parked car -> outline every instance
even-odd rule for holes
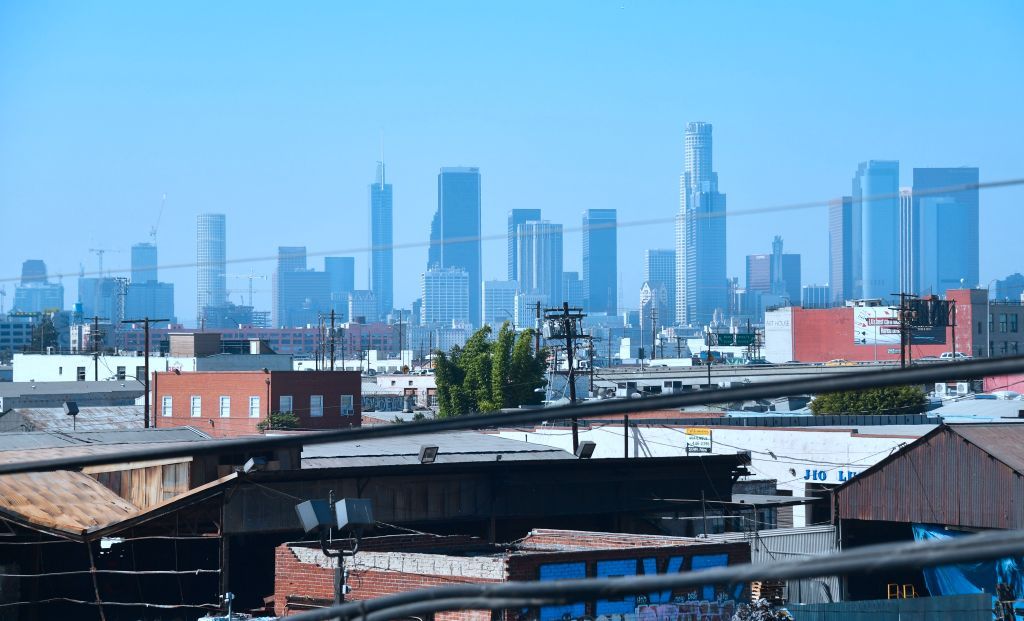
[[[825,363],[825,366],[856,366],[857,364],[856,362],[852,362],[844,359],[834,359]]]
[[[939,356],[939,360],[945,361],[962,360],[969,360],[973,357],[960,352],[953,353],[955,352],[944,352]]]

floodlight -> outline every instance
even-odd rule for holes
[[[372,528],[375,524],[372,508],[372,502],[368,499],[359,499],[345,498],[338,500],[335,504],[335,509],[337,521],[337,526],[341,531],[350,530],[359,533],[363,530]]]
[[[75,416],[79,414],[79,408],[76,401],[65,401],[63,404],[63,408],[66,415]]]
[[[251,457],[243,466],[243,472],[247,474],[256,471],[261,471],[265,469],[267,461],[264,457]]]
[[[579,459],[587,459],[591,458],[596,448],[596,443],[593,441],[584,441],[579,444],[575,454]]]
[[[419,461],[423,464],[429,464],[435,462],[439,449],[439,447],[435,445],[421,445],[419,452]]]
[[[306,501],[296,505],[295,508],[302,527],[307,534],[316,532],[322,529],[333,527],[335,524],[328,501],[316,499]]]

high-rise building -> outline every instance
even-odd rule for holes
[[[562,277],[562,294],[563,300],[569,304],[570,308],[583,308],[584,303],[583,282],[578,272],[563,272]]]
[[[349,300],[347,312],[347,320],[362,323],[372,323],[376,321],[380,313],[378,306],[378,302],[374,293],[369,290],[354,290],[349,293]]]
[[[422,300],[421,309],[422,325],[462,325],[469,322],[470,282],[467,270],[457,267],[430,268],[421,275],[421,288]]]
[[[856,213],[852,197],[845,196],[840,199],[831,202],[829,206],[829,267],[830,291],[833,303],[841,304],[847,300],[861,297],[855,284],[859,285],[860,277],[860,241],[859,209]]]
[[[948,168],[914,168],[913,173],[913,215],[916,237],[916,289],[914,293],[939,295],[950,289],[975,286],[979,284],[979,196],[978,191],[979,169],[971,167]]]
[[[349,321],[348,310],[349,294],[355,290],[354,275],[354,257],[324,257],[324,271],[328,274],[330,304],[336,315],[340,315],[343,319],[335,318],[339,321]]]
[[[125,302],[125,318],[137,319],[146,317],[154,319],[161,318],[176,322],[174,311],[174,284],[148,280],[143,282],[132,282],[128,284]]]
[[[278,327],[299,327],[318,323],[321,314],[329,313],[331,307],[330,278],[328,273],[307,269],[306,247],[279,247],[277,271],[274,276],[273,287],[274,306],[273,311],[273,322]]]
[[[676,322],[682,325],[702,325],[712,322],[716,311],[725,312],[728,306],[728,285],[726,273],[726,196],[718,191],[718,178],[712,167],[712,125],[704,122],[692,122],[687,125],[684,139],[685,153],[684,169],[680,181],[681,204],[676,223]]]
[[[519,255],[518,251],[519,245],[518,226],[529,221],[537,221],[541,220],[541,209],[512,209],[508,215],[507,240],[507,279],[510,281],[518,281],[518,275]]]
[[[481,285],[482,281],[481,252],[481,176],[478,168],[456,167],[444,167],[438,175],[438,209],[432,222],[430,247],[428,253],[428,271],[433,268],[458,268],[466,272],[468,280],[468,322],[479,327],[481,320]],[[427,313],[427,300],[424,299],[424,317]]]
[[[49,282],[45,263],[41,260],[28,260],[23,262],[21,279],[19,284],[15,287],[15,296],[12,311],[28,313],[39,313],[63,309],[64,303],[64,292],[63,285]]]
[[[1019,273],[1015,273],[1003,279],[997,280],[994,287],[994,299],[1001,300],[1020,301],[1024,302],[1021,295],[1024,295],[1024,275]]]
[[[515,301],[514,323],[518,329],[539,329],[539,324],[537,318],[537,309],[539,304],[542,318],[544,309],[549,305],[549,301],[547,297],[543,295],[534,293],[521,292],[516,292]]]
[[[644,281],[641,287],[640,292],[639,327],[644,331],[645,337],[650,335],[652,326],[656,329],[664,324],[662,316],[670,304],[666,288],[663,284]]]
[[[746,255],[746,289],[751,292],[764,293],[770,293],[772,289],[772,256],[769,254]]]
[[[484,324],[496,329],[502,325],[505,321],[514,322],[515,304],[515,296],[518,290],[518,284],[513,281],[497,281],[483,281],[483,304],[482,311]]]
[[[116,323],[125,318],[125,297],[127,293],[127,278],[99,277],[79,277],[78,282],[78,301],[81,305],[83,317],[98,317]]]
[[[771,261],[771,294],[787,299],[792,304],[798,304],[801,298],[801,260],[799,254],[783,254],[783,240],[779,235],[773,238]]]
[[[378,313],[382,316],[390,312],[393,307],[393,222],[392,185],[385,182],[385,164],[379,161],[377,168],[377,179],[370,187],[371,252],[370,273],[370,290],[374,292],[377,303]]]
[[[144,283],[158,280],[158,268],[157,245],[150,243],[138,243],[131,246],[131,272],[130,279],[132,283]]]
[[[517,232],[519,238],[518,257],[519,255],[518,282],[521,291],[545,295],[551,304],[558,304],[562,301],[563,245],[562,225],[543,221],[529,221],[519,225]]]
[[[800,299],[800,306],[803,308],[829,308],[832,304],[832,299],[829,285],[807,285],[802,287]]]
[[[917,284],[917,259],[919,251],[918,244],[919,240],[915,230],[918,223],[913,215],[913,205],[912,189],[903,187],[899,191],[899,292],[916,293],[918,289]]]
[[[200,214],[197,221],[197,317],[203,317],[203,309],[209,306],[223,306],[227,301],[226,272],[226,219],[224,214]]]
[[[587,209],[583,215],[583,257],[584,309],[590,313],[603,313],[614,316],[617,312],[617,213],[615,209]]]
[[[644,251],[643,274],[643,280],[649,283],[654,287],[659,287],[663,288],[668,301],[659,312],[659,319],[661,326],[675,326],[676,255],[674,250],[668,249],[649,249]]]
[[[853,202],[860,210],[861,264],[861,298],[889,300],[899,287],[899,165],[898,161],[885,161],[871,160],[860,164],[853,180]]]

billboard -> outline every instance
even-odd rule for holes
[[[686,440],[686,450],[687,454],[696,453],[712,453],[712,432],[710,428],[700,427],[689,427],[685,428]]]
[[[855,344],[871,346],[882,345],[900,345],[899,321],[897,309],[889,307],[854,307],[853,336]],[[911,325],[911,341],[913,345],[936,344],[946,343],[946,321],[938,316],[943,314],[941,302],[935,314],[939,325],[924,325],[920,319]],[[911,313],[911,317],[929,314],[934,308],[926,308],[922,314]]]

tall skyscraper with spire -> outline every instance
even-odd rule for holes
[[[385,163],[378,162],[375,182],[370,185],[371,256],[370,269],[370,289],[376,298],[379,315],[384,316],[393,309],[393,218],[392,185],[385,181]]]
[[[676,219],[676,321],[682,325],[701,325],[711,323],[716,311],[725,312],[727,308],[728,290],[726,271],[726,196],[718,191],[718,176],[712,169],[712,124],[703,122],[692,122],[687,125],[684,138],[685,156],[684,170],[680,180],[680,210]]]
[[[197,221],[197,318],[202,318],[207,307],[222,307],[227,301],[226,278],[226,219],[224,214],[200,214]]]

